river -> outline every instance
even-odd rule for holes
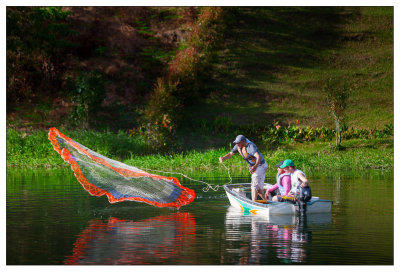
[[[371,171],[362,177],[344,173],[332,177],[322,174],[309,176],[313,195],[333,201],[331,214],[310,215],[305,219],[289,216],[265,218],[253,215],[246,215],[232,208],[222,187],[217,191],[202,192],[204,185],[181,179],[183,185],[196,190],[196,197],[194,202],[179,209],[161,208],[130,201],[110,204],[106,197],[94,197],[89,195],[76,180],[71,170],[65,168],[53,170],[7,170],[6,223],[7,265],[109,265],[113,264],[154,265],[348,265],[390,265],[394,264],[393,174]],[[207,183],[222,184],[228,182],[229,178],[207,178]],[[249,182],[249,177],[235,177],[232,182]]]

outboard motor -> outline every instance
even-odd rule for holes
[[[277,189],[273,191],[268,194],[268,201],[272,201],[272,198],[277,195],[278,195],[279,191],[279,189]]]
[[[296,192],[296,197],[299,202],[299,209],[300,213],[302,216],[306,214],[306,211],[307,203],[310,199],[311,200],[312,195],[311,192],[311,188],[308,186],[303,188],[300,185]]]

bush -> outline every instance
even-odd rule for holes
[[[217,31],[218,22],[222,13],[222,9],[218,7],[203,7],[199,9],[196,22],[189,24],[185,27],[189,31],[185,41],[181,42],[179,50],[169,64],[166,76],[158,79],[148,104],[144,111],[142,127],[150,141],[164,149],[169,146],[174,142],[173,137],[177,127],[181,121],[183,112],[182,108],[198,99],[200,90],[204,77],[208,72],[205,70],[208,65],[221,33]]]
[[[331,112],[334,118],[335,122],[336,130],[335,135],[336,133],[336,148],[340,148],[342,136],[343,125],[344,125],[343,121],[351,90],[348,85],[343,82],[343,79],[336,78],[336,79],[329,78],[327,82],[323,88],[325,95],[325,99],[327,107]]]
[[[323,127],[320,128],[304,127],[294,125],[290,125],[286,127],[280,126],[279,122],[275,122],[265,130],[261,138],[263,143],[267,145],[275,145],[283,143],[301,141],[331,141],[336,135],[336,130]],[[342,138],[349,139],[362,139],[385,138],[393,136],[393,125],[390,124],[385,126],[382,130],[374,129],[371,130],[348,128],[345,125],[342,131]]]
[[[61,77],[64,70],[62,58],[66,52],[70,52],[77,46],[69,41],[70,35],[77,33],[69,27],[66,20],[70,13],[65,11],[60,7],[7,7],[7,109],[11,109],[15,106],[26,101],[35,101],[35,97],[44,95],[43,92],[54,92],[62,81]]]
[[[97,112],[101,110],[101,106],[106,94],[105,85],[106,87],[106,81],[104,76],[101,72],[95,71],[89,72],[80,72],[74,77],[67,77],[67,90],[74,106],[74,109],[70,116],[70,122],[72,126],[82,126],[88,129],[90,125],[98,122]]]
[[[165,150],[168,146],[172,146],[174,141],[173,136],[176,127],[175,124],[180,115],[179,116],[180,101],[172,94],[176,89],[177,83],[171,83],[162,78],[159,78],[155,86],[148,105],[143,113],[144,124],[139,128],[139,132],[147,138],[149,144],[154,145],[161,150]]]

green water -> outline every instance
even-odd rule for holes
[[[223,190],[202,192],[203,185],[186,180],[181,180],[185,186],[195,189],[196,197],[194,202],[180,209],[158,208],[141,203],[125,202],[110,204],[105,197],[92,197],[79,185],[70,169],[52,170],[7,170],[7,197],[6,206],[7,226],[7,265],[52,265],[75,264],[93,265],[114,264],[216,265],[227,264],[261,265],[292,264],[331,265],[393,265],[393,173],[369,172],[365,176],[342,173],[334,175],[320,173],[308,175],[314,195],[334,201],[331,214],[315,215],[302,219],[292,216],[265,218],[241,213],[232,208]],[[215,184],[224,184],[230,180],[226,177],[207,177],[206,181]],[[249,182],[249,176],[233,178],[233,182]]]

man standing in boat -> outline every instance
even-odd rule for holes
[[[218,157],[221,163],[225,160],[231,158],[234,154],[239,153],[248,164],[248,168],[251,175],[251,185],[252,199],[254,202],[257,198],[257,193],[265,201],[264,186],[265,174],[268,166],[262,155],[255,144],[242,135],[238,135],[233,143],[236,145],[233,148],[229,153],[222,157]]]

